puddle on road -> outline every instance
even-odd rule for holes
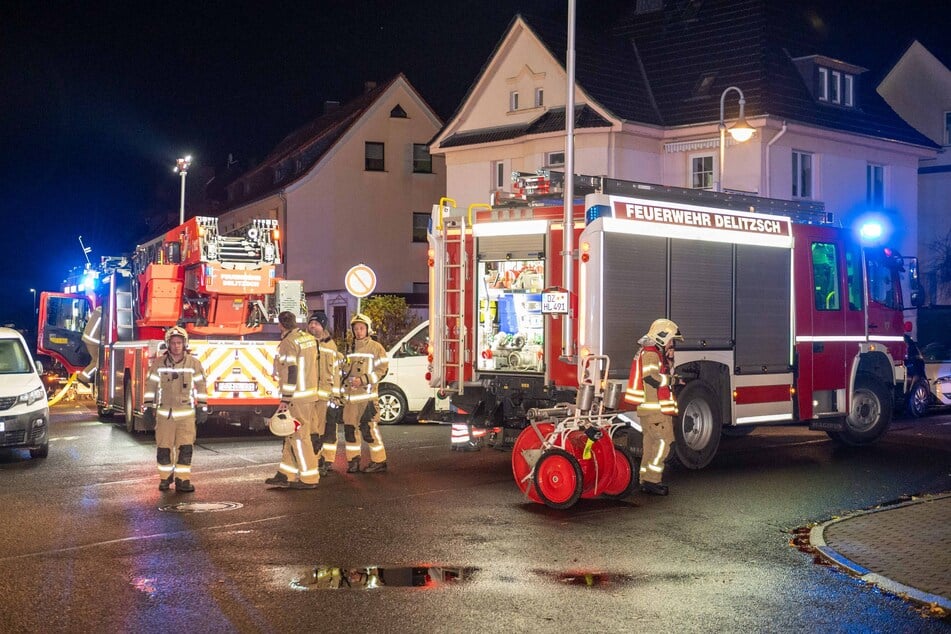
[[[291,587],[298,590],[317,590],[324,589],[337,590],[360,589],[372,589],[384,587],[419,587],[432,588],[450,586],[470,581],[479,568],[470,567],[436,566],[390,567],[370,566],[366,567],[320,566],[311,569],[307,575],[291,580]]]
[[[533,573],[548,580],[567,586],[577,586],[598,589],[610,589],[635,583],[635,578],[629,575],[596,571],[566,571],[534,570]]]
[[[233,510],[242,508],[243,504],[235,502],[182,502],[171,504],[161,505],[157,508],[161,511],[183,513],[199,513],[216,512]]]

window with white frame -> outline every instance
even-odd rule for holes
[[[413,144],[413,173],[432,173],[432,157],[426,144]]]
[[[816,95],[819,101],[850,107],[855,107],[855,75],[823,67],[818,67],[818,83]]]
[[[509,94],[509,111],[513,112],[518,110],[519,106],[519,95],[517,91],[511,91]]]
[[[843,76],[843,87],[842,104],[851,108],[854,104],[854,77],[848,73]]]
[[[535,94],[534,107],[542,107],[544,104],[544,90],[541,88],[535,88]]]
[[[563,166],[565,161],[565,155],[564,151],[557,151],[555,152],[550,152],[546,153],[546,158],[545,165],[548,167],[559,166]]]
[[[821,101],[828,101],[829,97],[828,92],[828,76],[829,72],[827,68],[819,67],[818,70],[819,79],[818,92],[818,99]]]
[[[791,194],[793,198],[812,198],[813,194],[813,154],[799,151],[792,151],[792,189]]]
[[[714,186],[714,157],[711,153],[710,155],[696,155],[690,157],[690,187],[698,189],[712,189]]]
[[[830,102],[837,104],[841,102],[841,73],[838,71],[832,71],[830,75],[829,90]]]
[[[498,161],[493,163],[492,182],[491,188],[495,190],[501,190],[505,188],[506,181],[505,178],[505,166],[503,161]]]
[[[384,152],[384,143],[380,142],[365,142],[365,171],[385,171]]]
[[[867,202],[871,207],[880,208],[884,207],[884,181],[885,169],[883,165],[867,164]]]

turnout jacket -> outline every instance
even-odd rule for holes
[[[196,407],[204,407],[207,402],[206,376],[201,363],[193,356],[186,352],[182,361],[176,363],[168,352],[155,359],[150,367],[143,400],[145,406],[156,405],[156,419],[179,419],[194,416]]]

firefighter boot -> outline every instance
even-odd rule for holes
[[[288,484],[290,489],[317,489],[317,483],[306,483],[296,480]]]
[[[195,489],[188,479],[183,480],[179,478],[175,478],[175,484],[176,492],[182,492],[186,493],[195,491]]]
[[[332,465],[321,456],[320,456],[318,460],[318,465],[319,475],[322,477],[327,475],[333,471]]]
[[[387,469],[387,464],[385,460],[380,462],[372,462],[362,471],[365,473],[384,473]]]
[[[360,472],[360,458],[356,457],[349,461],[348,464],[347,473],[356,473]]]
[[[173,480],[174,475],[169,475],[168,478],[160,479],[158,489],[161,491],[168,491]]]
[[[640,490],[645,493],[652,495],[664,496],[668,495],[668,487],[662,483],[643,482],[640,485]]]
[[[289,481],[286,475],[281,472],[277,472],[274,476],[266,479],[265,483],[272,486],[285,487],[289,486]]]

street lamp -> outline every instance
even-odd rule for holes
[[[735,124],[729,128],[730,135],[736,142],[741,143],[750,139],[755,131],[746,120],[744,113],[746,103],[743,93],[738,87],[730,86],[722,92],[720,102],[719,135],[719,176],[716,189],[719,193],[723,191],[722,185],[724,169],[725,153],[725,134],[727,130],[724,120],[725,116],[724,109],[726,94],[733,89],[739,94],[739,115]]]
[[[38,314],[37,299],[36,289],[35,288],[31,288],[29,289],[33,296],[33,301],[34,313],[35,317]]]
[[[189,155],[182,158],[178,158],[177,163],[173,171],[181,174],[181,186],[180,209],[180,224],[184,223],[185,186],[185,179],[187,172],[193,158]]]

